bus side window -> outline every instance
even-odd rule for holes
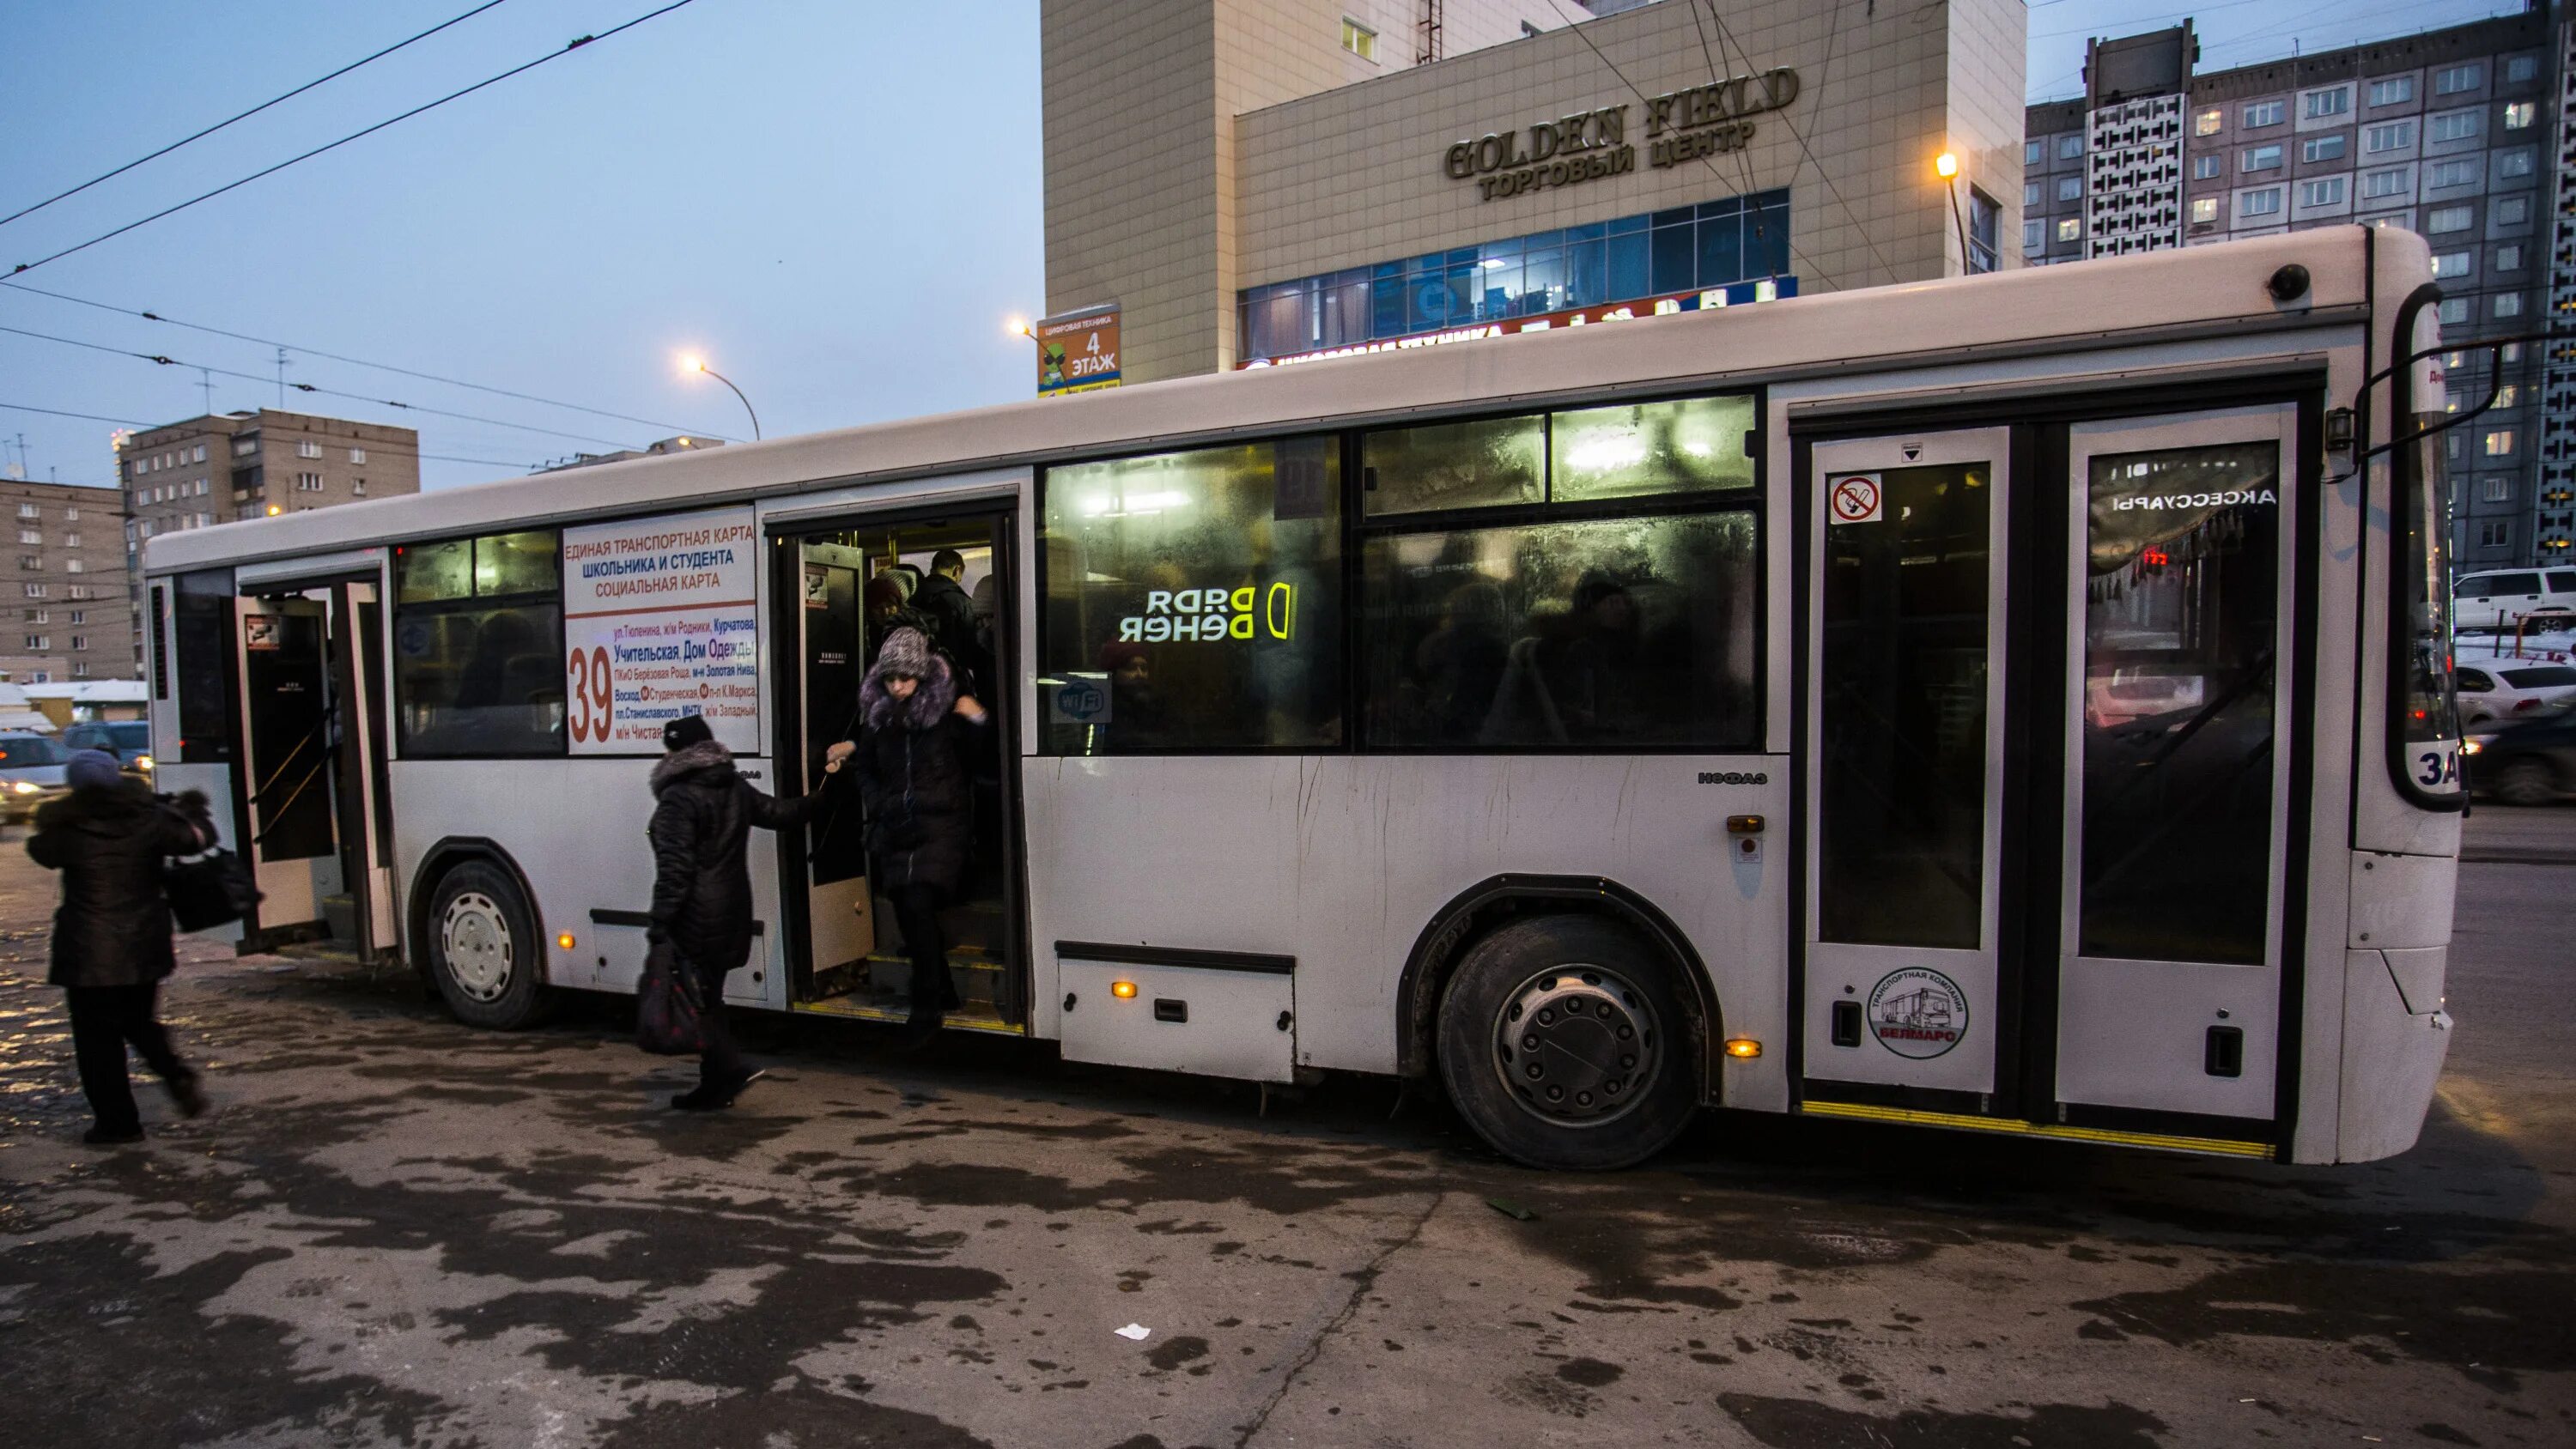
[[[1311,436],[1051,468],[1044,479],[1045,601],[1040,630],[1041,682],[1050,752],[1076,755],[1248,749],[1307,750],[1338,744],[1342,710],[1340,480],[1337,438]]]
[[[235,729],[231,696],[235,579],[231,569],[217,569],[181,575],[176,580],[172,627],[173,673],[178,694],[180,763],[227,762],[233,758]]]
[[[1361,741],[1368,749],[1614,749],[1650,745],[1737,751],[1758,746],[1755,470],[1747,445],[1759,422],[1750,394],[1714,395],[1365,434],[1358,635]]]
[[[566,705],[559,539],[555,530],[533,530],[407,547],[397,552],[393,667],[396,715],[401,751],[408,757],[508,757],[561,755],[566,749]]]

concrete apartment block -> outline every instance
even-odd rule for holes
[[[2464,344],[2446,357],[2447,405],[2457,412],[2496,393],[2494,408],[2440,440],[2450,481],[2453,561],[2461,569],[2567,561],[2576,546],[2576,423],[2568,422],[2572,369],[2549,348],[2513,341],[2496,352],[2466,344],[2530,334],[2576,298],[2576,143],[2568,140],[2569,97],[2576,97],[2576,25],[2535,3],[2522,13],[2220,70],[2194,72],[2186,58],[2160,95],[2103,97],[2101,77],[2087,76],[2087,98],[2030,105],[2025,113],[2028,218],[2019,238],[2028,264],[2056,263],[2104,253],[2103,220],[2135,198],[2104,187],[2103,167],[2088,170],[2088,128],[2098,134],[2106,100],[2179,107],[2183,186],[2179,244],[2199,245],[2323,226],[2365,225],[2418,231],[2431,243],[2444,341]],[[2179,30],[2094,43],[2095,63],[2122,50]]]
[[[265,409],[199,417],[124,436],[117,449],[117,468],[128,512],[127,551],[118,557],[118,590],[127,601],[130,663],[139,662],[140,581],[131,561],[145,539],[160,534],[420,491],[419,441],[413,429]]]
[[[0,479],[0,518],[6,518],[14,546],[0,554],[0,598],[10,610],[8,627],[0,635],[0,674],[18,684],[133,678],[136,672],[132,608],[127,586],[119,497],[114,489]]]

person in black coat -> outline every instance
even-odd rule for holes
[[[979,640],[980,619],[971,596],[961,584],[966,562],[956,549],[940,549],[932,556],[932,568],[909,600],[910,607],[930,622],[930,628],[925,631],[933,648],[966,671],[972,680],[980,682],[990,676]]]
[[[958,1004],[950,977],[939,911],[955,897],[964,879],[972,848],[974,799],[969,766],[970,733],[988,723],[990,713],[960,689],[956,674],[918,631],[899,627],[888,636],[859,691],[863,722],[855,761],[877,891],[890,898],[913,967],[910,1027],[917,1043],[938,1029],[943,1011]]]
[[[83,1140],[94,1145],[135,1142],[144,1136],[127,1071],[129,1042],[162,1080],[185,1116],[196,1117],[206,1108],[197,1073],[177,1056],[157,1015],[158,985],[174,971],[173,924],[160,876],[167,857],[203,852],[217,840],[201,794],[190,792],[171,802],[123,775],[115,758],[100,750],[75,751],[65,769],[71,793],[40,808],[26,850],[39,865],[63,872],[62,899],[54,920],[49,981],[65,989],[79,1076],[96,1121]]]
[[[813,814],[852,745],[836,743],[827,754],[826,776],[807,797],[779,800],[756,789],[736,769],[730,749],[715,740],[704,718],[692,715],[672,721],[662,732],[667,755],[654,766],[649,782],[657,802],[647,830],[657,864],[647,939],[656,944],[667,942],[698,976],[704,998],[707,1045],[701,1059],[699,1087],[672,1098],[672,1108],[700,1112],[727,1107],[764,1072],[747,1067],[732,1044],[723,1009],[723,979],[748,960],[753,940],[753,909],[746,853],[749,828],[784,830],[801,825]]]

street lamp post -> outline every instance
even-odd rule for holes
[[[1944,151],[1934,161],[1936,173],[1943,181],[1953,215],[1961,248],[1963,274],[1975,272],[1974,259],[1957,196],[1955,181],[1960,162],[1954,152]]]
[[[684,372],[700,373],[713,378],[732,390],[745,407],[754,430],[755,440],[761,440],[761,431],[756,412],[740,388],[729,379],[707,366],[703,359],[695,356],[686,356],[681,359],[681,365]]]

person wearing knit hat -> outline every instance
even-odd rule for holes
[[[95,749],[83,749],[70,753],[65,766],[65,781],[73,790],[113,788],[123,781],[123,771],[117,756]]]
[[[925,1042],[938,1030],[944,1012],[958,1006],[938,912],[954,899],[964,880],[974,836],[974,800],[967,735],[988,725],[990,713],[961,688],[956,674],[919,631],[901,627],[890,631],[860,689],[862,726],[855,754],[874,888],[889,898],[912,966],[910,1028],[914,1044]]]
[[[95,1146],[139,1141],[144,1135],[128,1072],[128,1045],[159,1075],[184,1116],[197,1117],[207,1106],[196,1071],[179,1058],[157,1016],[158,985],[174,971],[173,923],[161,876],[167,859],[210,849],[218,836],[201,793],[165,799],[122,772],[113,754],[83,749],[72,754],[64,767],[70,793],[40,808],[26,850],[38,864],[62,874],[61,900],[53,922],[49,981],[65,989],[78,1074],[96,1120],[82,1140]]]
[[[764,1071],[747,1066],[733,1045],[724,1015],[723,979],[749,959],[754,929],[752,890],[746,858],[747,833],[753,826],[778,831],[799,827],[816,812],[853,745],[839,742],[828,751],[825,773],[809,795],[786,801],[765,794],[742,777],[731,754],[702,716],[688,715],[667,722],[662,733],[666,753],[649,775],[656,805],[647,829],[656,863],[647,937],[656,946],[667,944],[698,977],[706,1007],[702,1019],[706,1037],[698,1087],[670,1099],[673,1109],[708,1112],[730,1106]]]

